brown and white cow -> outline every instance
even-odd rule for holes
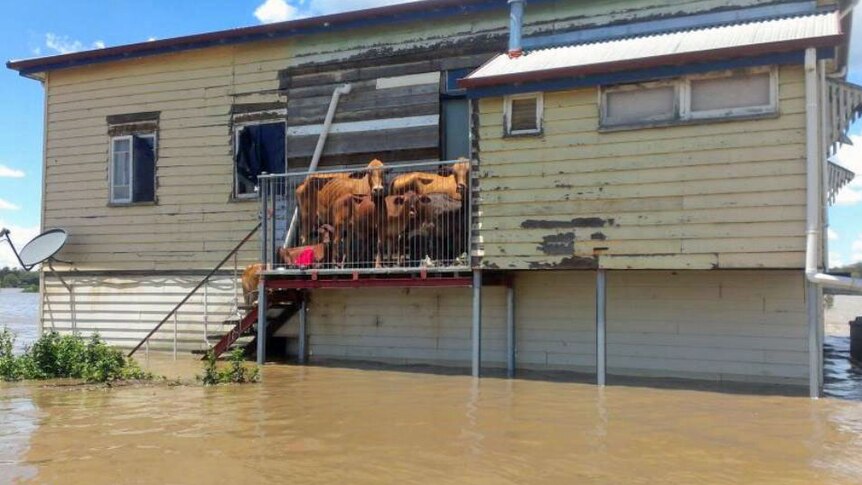
[[[407,244],[410,233],[421,228],[419,205],[423,198],[411,190],[403,194],[391,195],[384,198],[383,212],[381,216],[382,223],[379,228],[377,256],[375,263],[377,267],[381,266],[385,255],[399,265],[403,265],[407,249]]]
[[[346,263],[348,258],[355,258],[359,261],[370,261],[371,248],[374,246],[379,218],[375,203],[372,196],[368,194],[345,194],[336,201],[331,208],[328,218],[332,223],[333,231],[333,260],[342,266]]]

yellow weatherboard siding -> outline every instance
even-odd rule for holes
[[[804,76],[801,65],[779,69],[779,116],[743,121],[706,121],[694,125],[600,132],[597,87],[544,94],[544,132],[541,137],[503,137],[503,97],[480,100],[481,224],[485,267],[506,269],[595,267],[597,254],[600,267],[620,269],[802,268],[804,264],[805,202],[805,161]]]

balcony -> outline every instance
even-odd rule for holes
[[[392,275],[470,272],[473,232],[475,164],[466,160],[385,164],[375,160],[365,167],[309,172],[263,175],[259,178],[262,258],[268,276],[296,276],[353,275],[354,279],[363,274]]]

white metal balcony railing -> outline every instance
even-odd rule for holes
[[[339,273],[455,272],[469,270],[470,266],[473,202],[473,164],[467,160],[386,165],[376,160],[364,168],[281,174],[265,174],[259,177],[260,193],[262,260],[270,271],[286,274]]]

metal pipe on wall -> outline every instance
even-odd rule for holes
[[[472,340],[472,377],[479,377],[481,372],[481,325],[482,311],[481,307],[482,289],[482,272],[478,269],[473,269],[473,285],[472,330],[471,334]]]
[[[298,342],[298,362],[301,364],[306,364],[307,360],[307,305],[306,301],[307,295],[303,293],[300,303],[299,321]]]
[[[606,293],[607,279],[606,270],[600,268],[597,272],[596,293],[596,373],[598,386],[605,386],[606,382],[606,311],[607,291]]]
[[[509,44],[508,54],[510,58],[520,57],[523,54],[522,39],[523,19],[526,0],[509,0],[510,10],[510,21]]]
[[[515,323],[515,304],[514,281],[510,280],[506,288],[507,294],[507,318],[506,322],[507,334],[507,376],[511,378],[515,376],[516,358]]]

